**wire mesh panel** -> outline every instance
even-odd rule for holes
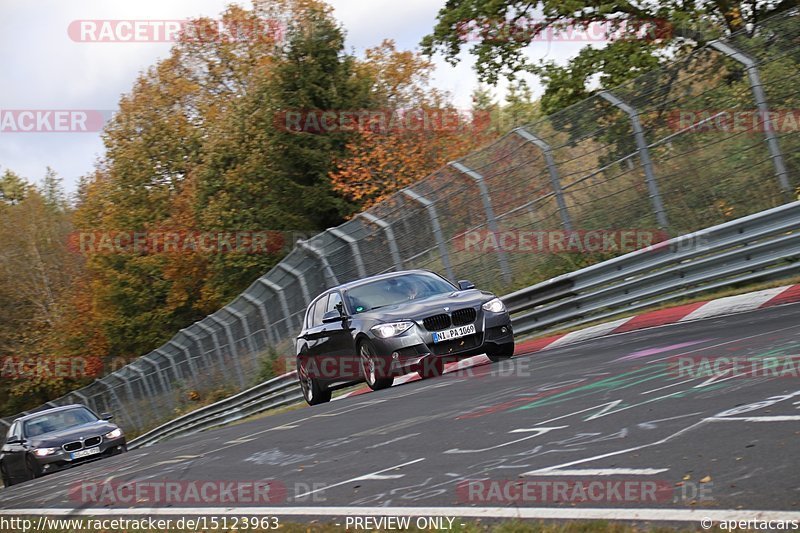
[[[456,279],[467,278],[482,287],[502,294],[627,252],[662,238],[679,235],[773,207],[792,199],[800,182],[800,24],[795,10],[762,22],[750,33],[743,32],[708,44],[684,58],[514,130],[485,148],[466,155],[336,227],[297,243],[293,251],[227,307],[190,326],[143,359],[50,403],[56,405],[85,399],[93,409],[119,413],[122,424],[141,430],[171,418],[194,393],[219,391],[232,392],[253,384],[263,354],[270,350],[291,355],[309,301],[329,287],[370,275],[410,268],[426,268]],[[593,248],[587,235],[627,231],[641,232],[625,248],[617,239]]]

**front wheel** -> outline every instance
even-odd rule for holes
[[[320,384],[313,376],[309,375],[305,365],[300,364],[298,368],[298,375],[303,395],[306,402],[310,405],[316,405],[329,402],[332,394],[330,390]]]
[[[372,344],[369,340],[365,339],[359,343],[359,353],[362,370],[362,373],[368,386],[373,390],[379,390],[391,387],[393,383],[393,377],[386,374],[384,366],[378,358]]]
[[[0,465],[0,477],[2,477],[2,481],[5,487],[9,487],[13,485],[14,484],[11,478],[6,471],[5,467],[1,464]]]
[[[513,356],[515,346],[513,342],[511,343],[503,344],[491,349],[487,350],[487,357],[493,362],[498,362],[509,359]]]

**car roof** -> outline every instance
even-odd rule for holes
[[[17,418],[14,422],[18,422],[19,421],[23,422],[41,415],[56,412],[63,411],[76,408],[81,408],[88,409],[87,407],[81,404],[71,404],[69,405],[56,407],[31,413],[21,417]]]
[[[371,282],[383,279],[387,279],[404,275],[413,274],[425,274],[438,276],[439,275],[429,270],[420,269],[397,271],[372,276],[356,280],[342,284],[327,290],[326,293],[335,290],[346,290]]]

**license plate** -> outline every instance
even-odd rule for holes
[[[81,450],[71,453],[71,458],[76,459],[86,457],[92,455],[99,454],[100,450],[99,445],[98,447],[94,447]]]
[[[434,343],[437,343],[462,337],[476,333],[476,329],[474,324],[470,324],[468,325],[462,326],[439,332],[432,333]]]

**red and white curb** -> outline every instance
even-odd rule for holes
[[[693,303],[644,313],[636,316],[620,319],[571,332],[517,343],[515,355],[529,354],[559,347],[595,338],[653,327],[710,318],[796,302],[800,302],[800,285],[790,285],[706,301]],[[445,365],[444,374],[490,363],[489,359],[484,355],[479,355]],[[394,384],[401,384],[421,379],[417,373],[410,373],[395,379]],[[339,399],[365,393],[371,391],[367,386],[335,398]]]

